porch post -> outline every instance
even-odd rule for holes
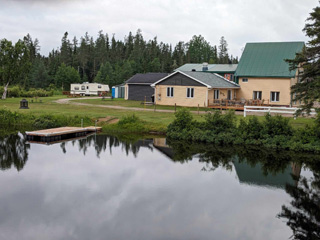
[[[206,107],[210,106],[209,105],[208,94],[209,88],[207,88],[206,96],[206,100],[207,106]]]

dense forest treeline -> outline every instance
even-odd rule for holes
[[[189,42],[185,43],[180,41],[173,47],[169,44],[161,42],[155,37],[151,40],[146,41],[143,36],[139,29],[134,36],[131,32],[122,40],[116,40],[114,35],[110,36],[100,31],[96,39],[87,33],[78,39],[74,36],[71,40],[67,32],[63,34],[60,47],[51,51],[47,57],[40,54],[40,44],[37,39],[33,40],[29,34],[15,44],[3,38],[0,43],[0,86],[14,85],[18,85],[25,89],[36,88],[60,88],[64,90],[69,90],[70,83],[77,82],[96,82],[108,84],[111,86],[122,83],[135,73],[158,72],[172,72],[172,70],[186,63],[200,63],[204,62],[213,63],[237,63],[239,60],[228,53],[228,44],[224,37],[221,37],[219,45],[212,45],[202,36],[193,36]]]

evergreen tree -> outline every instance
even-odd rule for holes
[[[210,58],[214,58],[214,49],[210,44],[210,43],[205,40],[203,36],[199,35],[200,36],[193,36],[193,37],[187,44],[187,49],[188,47],[187,54],[187,62],[192,63],[198,63],[209,62]]]
[[[230,63],[228,53],[228,46],[227,42],[224,37],[223,35],[220,40],[220,45],[218,47],[219,51],[218,52],[218,60],[220,64],[226,64]]]
[[[70,41],[68,39],[68,32],[65,32],[63,37],[61,41],[60,54],[61,55],[60,58],[61,63],[63,63],[68,66],[71,66],[73,61],[72,60],[72,47]]]
[[[292,86],[291,90],[293,97],[293,101],[302,101],[303,105],[301,111],[298,112],[298,114],[305,110],[309,113],[311,108],[315,107],[315,103],[320,101],[320,57],[320,8],[318,5],[311,13],[303,30],[310,39],[311,39],[302,51],[303,52],[296,54],[295,60],[287,60],[290,64],[290,70],[294,70],[298,69],[298,83]]]
[[[45,88],[49,86],[50,82],[50,78],[49,76],[46,68],[43,61],[41,59],[37,59],[33,64],[29,76],[28,87],[33,88]]]

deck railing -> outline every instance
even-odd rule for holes
[[[255,100],[249,99],[251,100],[239,99],[228,100],[222,99],[224,100],[217,99],[213,99],[215,100],[208,100],[208,106],[222,108],[233,108],[231,107],[240,108],[244,108],[244,106],[260,106],[269,105],[269,100]]]
[[[295,115],[299,108],[291,107],[280,107],[262,106],[244,106],[244,117],[246,117],[248,111],[249,112],[253,112],[260,113],[258,112],[265,113],[273,113],[286,114],[290,114]],[[313,108],[310,113],[311,115],[315,115],[317,114],[315,110]]]

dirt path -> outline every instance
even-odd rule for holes
[[[86,103],[72,102],[75,100],[97,99],[101,99],[101,97],[84,97],[82,98],[71,98],[59,99],[53,102],[55,102],[61,104],[68,104],[82,106],[99,107],[103,108],[116,109],[122,110],[137,111],[147,111],[152,112],[155,110],[153,109],[149,109],[133,107],[127,107],[115,105],[110,105],[92,104]],[[156,113],[157,112],[173,113],[176,111],[172,110],[156,109]],[[243,111],[235,111],[235,114],[238,115],[243,115]],[[253,115],[258,115],[262,116],[265,114],[263,113],[256,113]],[[199,113],[200,114],[204,114],[208,112],[204,111],[199,111]],[[197,114],[198,112],[198,111],[191,111],[192,113]],[[252,114],[248,114],[246,115],[250,115]]]
[[[127,107],[115,105],[108,105],[92,104],[86,103],[72,102],[75,100],[97,99],[101,99],[101,97],[93,97],[87,98],[83,97],[85,98],[69,98],[56,100],[55,102],[61,104],[68,104],[82,106],[86,106],[97,107],[106,108],[123,110],[138,111],[148,111],[152,112],[155,110],[153,109],[148,109],[133,107]],[[174,113],[174,110],[168,110],[160,109],[156,109],[156,112],[163,112],[170,113]],[[198,112],[202,114],[206,113],[203,111]],[[197,111],[192,111],[193,113],[197,113]]]

